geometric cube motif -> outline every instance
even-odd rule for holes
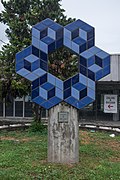
[[[74,52],[78,54],[79,54],[87,49],[91,48],[90,47],[94,46],[94,28],[86,23],[80,20],[78,20],[76,21],[71,23],[64,27],[64,45],[70,49]]]
[[[71,23],[64,27],[55,22],[48,18],[33,26],[32,31],[32,45],[17,53],[16,56],[16,72],[20,75],[24,77],[32,82],[32,101],[47,109],[49,109],[54,106],[63,101],[64,101],[78,109],[80,109],[91,103],[95,100],[95,82],[110,73],[110,55],[102,50],[94,46],[94,41],[95,37],[94,28],[86,23],[80,20]],[[65,81],[63,81],[48,72],[48,55],[58,49],[63,46],[68,48],[75,54],[79,57],[79,72]]]

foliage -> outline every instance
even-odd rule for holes
[[[62,9],[60,4],[60,0],[33,0],[35,1],[27,0],[11,0],[7,1],[3,0],[1,1],[4,7],[4,9],[0,14],[0,22],[1,22],[7,25],[6,34],[9,40],[9,44],[3,46],[2,52],[1,50],[0,53],[0,70],[1,78],[0,76],[1,81],[0,85],[2,86],[3,90],[5,90],[3,95],[2,96],[2,97],[9,96],[20,96],[25,95],[29,92],[30,88],[29,82],[19,76],[15,73],[15,54],[21,50],[31,44],[31,27],[38,22],[48,17],[60,23],[65,24],[70,21],[71,21],[71,19],[67,20],[66,16],[63,14],[64,10]]]
[[[120,180],[120,148],[119,144],[120,140],[120,136],[119,135],[112,138],[109,135],[109,133],[102,132],[96,132],[92,133],[88,131],[84,131],[80,130],[80,147],[79,145],[80,152],[80,162],[77,164],[67,164],[69,165],[55,164],[47,163],[47,135],[40,135],[38,132],[34,133],[29,131],[5,132],[0,132],[0,179],[7,179],[11,180],[16,179],[41,179],[52,180],[50,179],[57,180],[55,179],[64,180],[70,180],[68,179],[77,180],[83,179],[86,180]]]
[[[64,47],[63,47],[59,49],[55,52],[51,54],[50,53],[49,60],[49,72],[59,78],[63,80],[65,80],[76,74],[77,71],[78,73],[78,57],[66,48]]]
[[[32,132],[38,132],[43,134],[47,134],[47,126],[45,125],[41,122],[39,122],[35,119],[32,123],[29,129],[31,133]]]
[[[61,8],[61,3],[60,5],[61,0],[33,0],[35,1],[29,0],[12,0],[4,1],[6,0],[1,0],[2,3],[4,7],[4,9],[0,14],[0,22],[1,22],[7,25],[6,34],[9,40],[9,44],[3,46],[2,51],[0,51],[0,85],[2,93],[1,96],[2,98],[6,97],[7,101],[11,101],[11,97],[16,97],[16,96],[20,97],[22,96],[30,93],[30,83],[25,79],[16,74],[15,69],[15,54],[31,44],[31,26],[39,22],[48,17],[62,25],[66,25],[74,20],[70,18],[67,18],[64,14],[65,10]],[[76,57],[73,56],[69,51],[64,48],[60,49],[62,50],[56,52],[50,56],[49,67],[50,67],[50,71],[52,74],[59,75],[60,78],[63,79],[70,77],[71,75],[77,71],[76,64]]]

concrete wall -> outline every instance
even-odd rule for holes
[[[100,80],[101,81],[120,81],[120,55],[116,54],[115,55],[111,55],[111,73],[105,77]]]

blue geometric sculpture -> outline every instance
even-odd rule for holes
[[[86,23],[80,20],[71,23],[64,27],[55,22],[48,18],[32,27],[32,45],[26,48],[22,51],[16,54],[16,73],[24,77],[32,82],[32,101],[47,109],[49,109],[54,106],[63,101],[64,101],[78,109],[80,109],[91,103],[95,100],[95,81],[99,80],[110,73],[110,55],[102,50],[94,46],[94,42],[95,38],[94,28]],[[79,57],[79,72],[65,81],[63,81],[48,72],[48,55],[58,49],[63,46],[68,48],[75,54]]]

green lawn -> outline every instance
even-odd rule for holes
[[[80,130],[80,145],[79,149],[80,153],[80,162],[77,164],[71,164],[65,165],[57,164],[59,165],[47,163],[47,135],[42,135],[39,133],[32,133],[28,131],[6,132],[0,132],[0,180],[20,180],[28,179],[57,180],[78,180],[82,179],[87,180],[120,180],[120,135],[117,135],[113,138],[109,136],[109,133],[97,132],[93,132]]]

